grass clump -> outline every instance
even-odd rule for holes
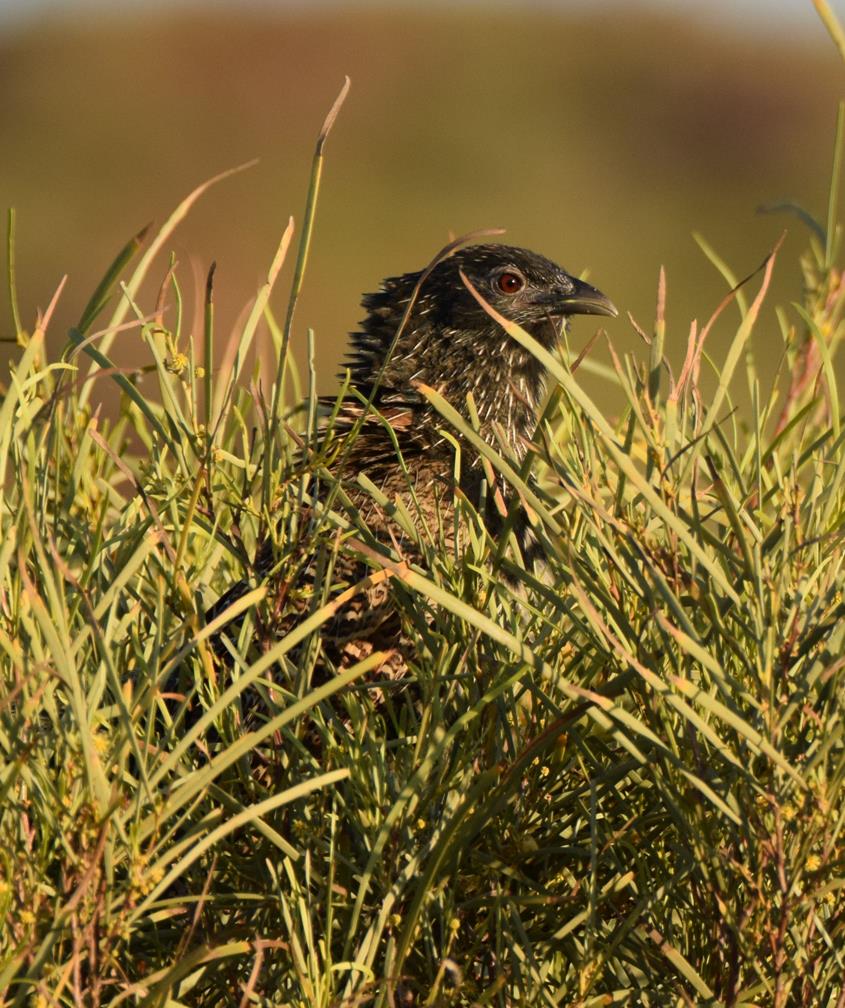
[[[137,301],[151,262],[194,197],[177,210],[133,270],[140,237],[118,256],[57,360],[45,348],[50,309],[27,334],[13,312],[21,351],[0,405],[0,624],[2,796],[0,987],[6,1005],[765,1005],[845,1005],[843,875],[845,454],[834,359],[844,327],[835,196],[827,224],[802,260],[805,300],[759,331],[774,256],[716,312],[736,315],[735,334],[724,362],[708,359],[706,339],[716,319],[690,330],[684,364],[675,374],[665,360],[664,280],[646,361],[548,355],[515,326],[511,334],[543,358],[555,384],[532,452],[521,466],[493,451],[434,389],[428,392],[447,429],[475,447],[529,513],[546,562],[543,572],[526,571],[508,542],[493,543],[469,505],[458,502],[463,548],[450,552],[408,515],[396,515],[428,561],[412,568],[367,534],[332,474],[333,442],[320,435],[312,380],[303,393],[288,351],[293,311],[305,265],[327,129],[320,138],[288,319],[279,327],[267,304],[291,237],[287,230],[253,310],[215,368],[212,284],[201,321],[187,323],[176,269],[169,267],[154,305]],[[351,586],[335,583],[334,560],[350,548],[371,558],[371,579],[388,578],[414,649],[413,676],[402,691],[378,680],[379,653],[329,678],[320,675],[320,630]],[[202,614],[233,581],[248,574],[256,543],[271,535],[281,576],[259,581],[209,627]],[[304,562],[317,568],[302,621],[279,640],[262,630]],[[280,366],[272,387],[242,373],[248,348],[263,317]],[[109,347],[122,331],[140,332],[150,358],[143,377],[114,368]],[[578,380],[584,369],[614,385],[620,415],[604,417]],[[751,344],[777,346],[782,362],[774,387],[760,386]],[[114,419],[93,406],[100,382],[118,383],[122,406]],[[731,402],[741,384],[752,406],[741,416]],[[109,322],[101,314],[126,271]],[[704,396],[702,372],[713,374],[715,392]]]

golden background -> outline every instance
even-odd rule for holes
[[[301,356],[308,326],[315,330],[321,388],[330,390],[347,334],[361,317],[360,294],[375,288],[383,276],[422,267],[450,236],[481,227],[506,226],[506,240],[546,254],[573,272],[584,271],[623,311],[605,327],[621,350],[638,346],[626,312],[651,329],[659,266],[668,269],[668,356],[677,363],[682,357],[691,318],[707,319],[727,288],[690,235],[699,230],[740,276],[756,268],[785,228],[790,231],[776,271],[775,297],[785,303],[801,295],[796,257],[810,234],[795,216],[758,214],[758,205],[793,199],[824,222],[837,102],[842,92],[843,68],[807,0],[806,30],[778,34],[765,24],[723,25],[625,7],[588,11],[473,8],[381,10],[342,6],[330,11],[105,15],[102,11],[46,17],[0,36],[0,202],[17,210],[17,269],[22,314],[30,328],[65,272],[70,276],[50,331],[58,346],[116,251],[147,221],[161,222],[192,187],[221,170],[257,157],[260,164],[210,190],[172,241],[190,318],[210,262],[215,258],[218,338],[221,344],[263,278],[289,214],[300,227],[316,132],[348,73],[353,86],[329,140],[311,260],[296,320],[295,343]],[[754,334],[757,357],[776,363],[783,342],[770,311]],[[137,335],[120,335],[113,354],[121,361],[147,359]],[[294,257],[291,251],[272,304],[282,318]],[[575,320],[573,344],[579,347],[595,329],[594,320]],[[715,350],[736,327],[728,312],[713,337]],[[2,336],[12,335],[5,283],[0,302]],[[593,353],[608,361],[607,346],[599,343]]]

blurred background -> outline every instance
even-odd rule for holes
[[[294,334],[301,355],[308,326],[315,330],[321,389],[330,391],[347,335],[361,317],[359,299],[385,276],[422,267],[452,235],[480,227],[506,226],[506,241],[541,251],[573,272],[584,271],[623,311],[606,329],[622,350],[638,345],[625,311],[651,330],[659,265],[668,273],[668,354],[681,361],[691,318],[707,319],[727,288],[691,236],[700,232],[740,276],[755,270],[785,227],[789,232],[776,274],[775,298],[785,303],[800,296],[799,254],[810,234],[797,217],[758,213],[760,205],[794,201],[824,222],[838,98],[845,94],[844,68],[809,0],[656,1],[649,5],[571,0],[364,4],[341,2],[83,2],[79,0],[0,0],[0,204],[17,210],[17,265],[21,310],[29,327],[65,273],[70,276],[50,332],[58,346],[118,248],[146,222],[161,223],[180,199],[209,176],[257,156],[259,164],[206,194],[172,241],[189,310],[211,260],[215,259],[218,330],[222,342],[262,280],[289,215],[300,227],[314,142],[321,123],[348,73],[353,86],[329,140],[311,260]],[[783,342],[770,314],[755,335],[760,357],[776,362]],[[119,336],[113,356],[138,360],[137,336]],[[277,314],[283,317],[293,253],[274,295]],[[12,333],[5,281],[0,299],[0,336]],[[573,344],[580,347],[595,329],[594,319],[575,322]],[[845,16],[845,0],[833,0],[834,11]],[[736,327],[728,318],[722,340]],[[607,361],[606,345],[593,352]]]

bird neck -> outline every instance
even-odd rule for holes
[[[512,452],[521,458],[525,452],[525,442],[533,433],[544,392],[544,370],[535,358],[494,323],[481,331],[461,331],[437,325],[419,325],[401,334],[388,360],[384,360],[396,330],[384,317],[370,315],[365,331],[353,337],[353,350],[349,361],[352,383],[368,396],[377,377],[381,374],[375,399],[377,406],[404,402],[417,404],[417,436],[429,440],[442,422],[432,409],[432,423],[428,423],[422,412],[429,408],[418,390],[420,384],[431,386],[468,420],[472,420],[471,397],[480,425],[481,437],[496,447],[503,435]],[[559,337],[559,326],[550,334],[548,321],[531,334],[545,345]]]
[[[536,361],[514,342],[510,346],[499,346],[480,370],[477,355],[445,375],[433,375],[430,383],[465,419],[473,421],[472,412],[477,416],[480,436],[494,447],[499,447],[503,438],[512,453],[522,459],[526,449],[526,442],[533,434],[544,391],[543,373]]]

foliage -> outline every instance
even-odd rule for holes
[[[459,501],[460,550],[401,511],[396,518],[428,561],[416,568],[370,536],[331,473],[333,441],[321,437],[312,379],[304,393],[288,353],[293,310],[303,276],[328,123],[320,138],[288,319],[279,327],[267,304],[292,234],[288,228],[253,309],[215,367],[212,283],[201,318],[190,325],[172,264],[152,311],[137,302],[142,279],[199,191],[176,210],[127,279],[108,322],[93,328],[143,241],[140,235],[121,251],[56,361],[44,349],[52,306],[28,334],[13,311],[21,350],[0,406],[0,618],[2,797],[0,984],[5,1004],[294,1005],[845,1005],[843,869],[845,445],[834,360],[843,332],[835,162],[829,219],[803,260],[804,303],[779,312],[780,333],[759,331],[774,253],[752,279],[753,297],[735,287],[705,327],[691,326],[685,363],[676,376],[666,361],[665,280],[646,361],[612,355],[612,368],[566,349],[551,357],[513,325],[511,335],[543,358],[555,382],[533,449],[522,466],[490,448],[434,389],[426,391],[449,430],[473,444],[530,516],[545,559],[543,570],[526,570],[512,541],[492,541],[472,508]],[[379,678],[380,653],[328,678],[320,670],[319,629],[356,587],[335,583],[334,558],[349,549],[369,557],[372,579],[389,578],[415,651],[413,676],[398,685]],[[305,620],[279,640],[261,633],[277,602],[262,580],[207,626],[203,614],[232,581],[249,573],[256,541],[271,534],[282,571],[313,563]],[[281,364],[273,382],[243,379],[243,362],[262,318]],[[125,333],[142,338],[151,362],[143,373],[123,374],[109,360],[110,342]],[[578,381],[583,370],[610,382],[621,404],[618,418],[604,417]],[[724,361],[708,359],[706,338],[722,313],[736,312],[735,334]],[[778,382],[762,388],[752,347],[778,345]],[[102,382],[117,382],[123,400],[114,421],[93,405]],[[742,417],[731,404],[743,377],[752,406]],[[717,391],[705,402],[699,381],[709,368]]]

